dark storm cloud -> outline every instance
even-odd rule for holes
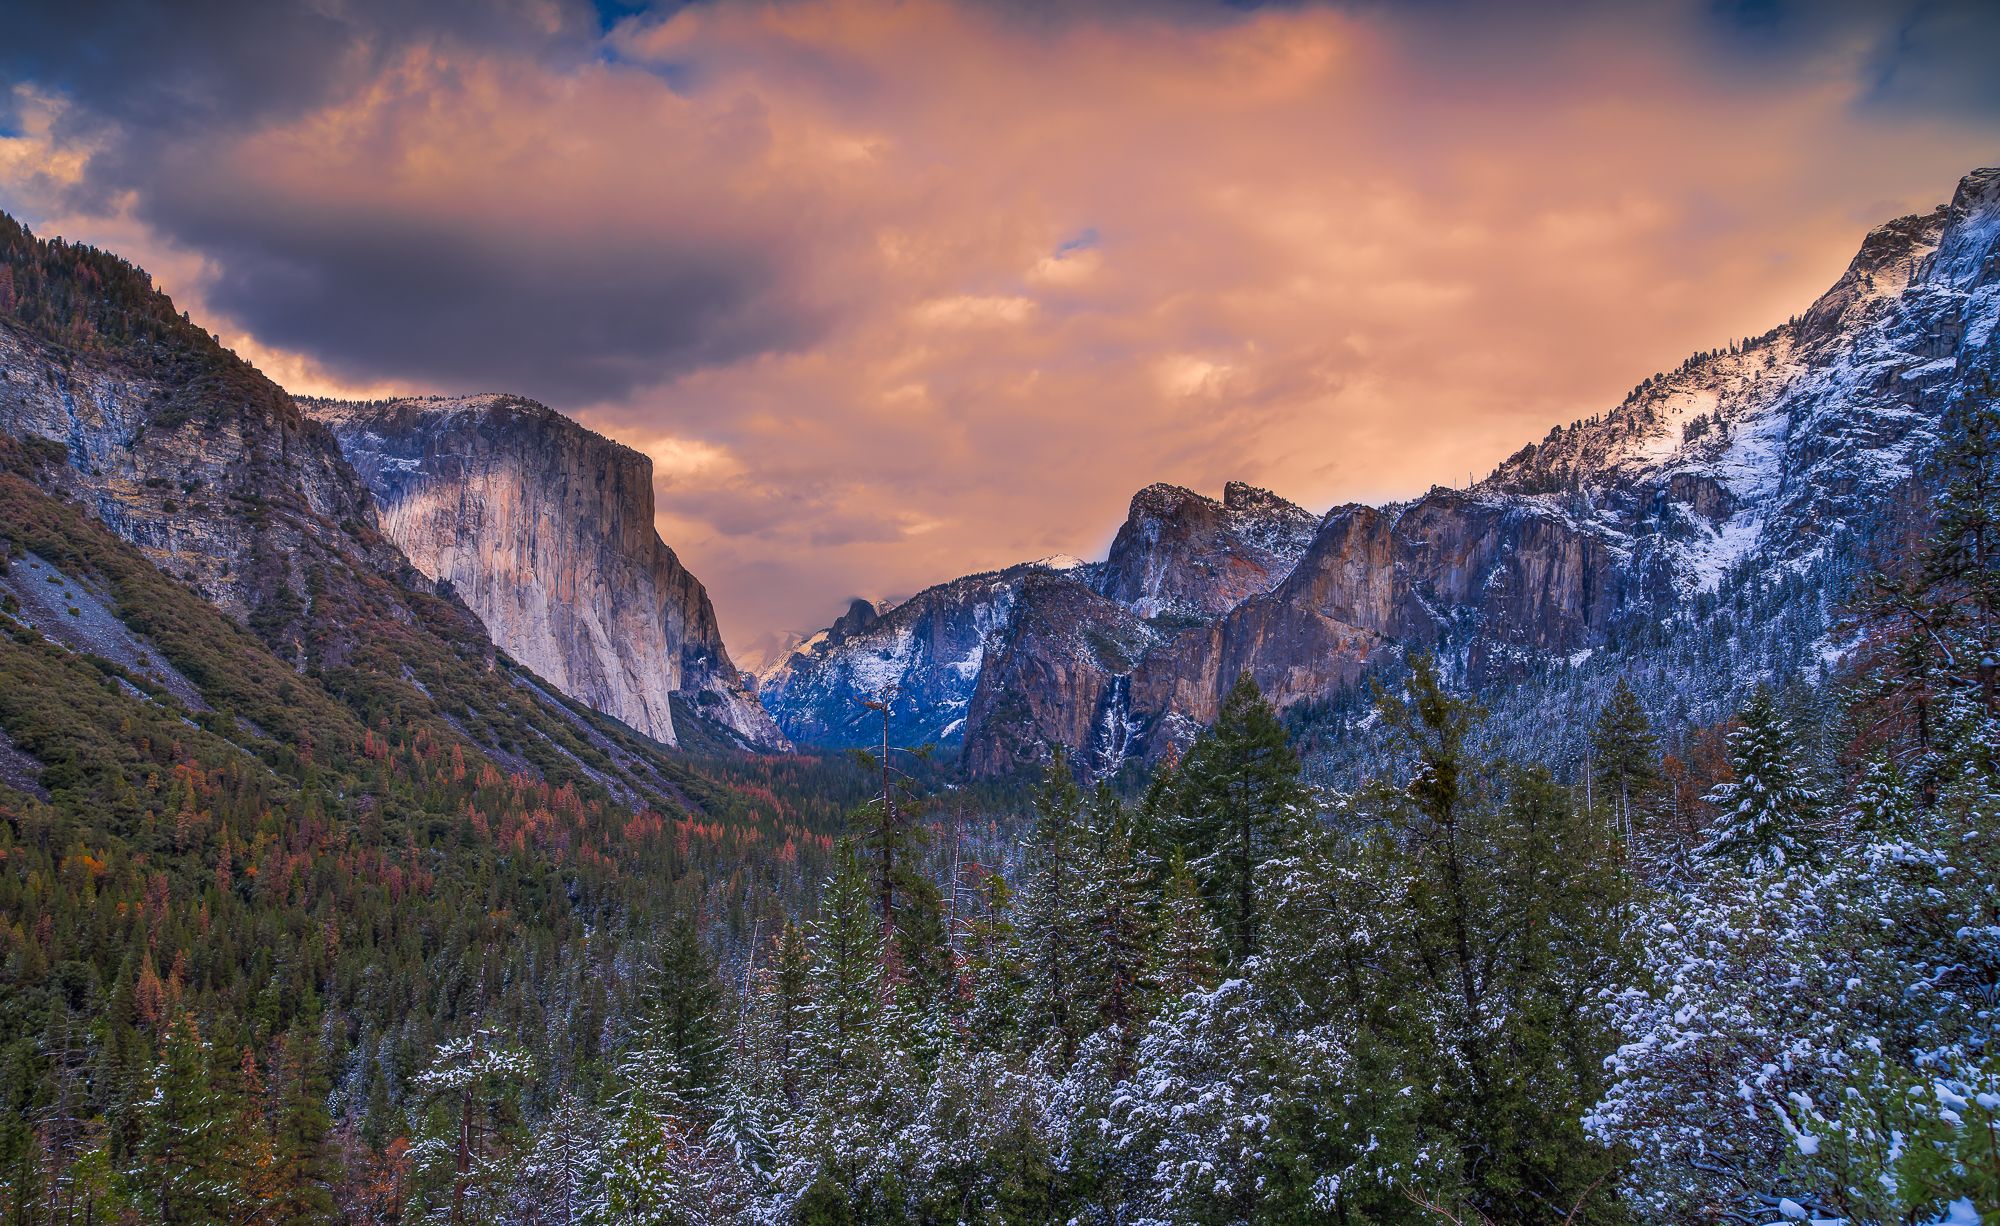
[[[598,244],[501,218],[444,218],[343,210],[337,213],[231,206],[255,201],[166,191],[148,197],[142,214],[155,228],[204,253],[216,270],[202,290],[208,307],[247,324],[262,343],[313,354],[335,376],[360,383],[400,380],[447,388],[515,391],[566,406],[612,398],[670,375],[805,342],[819,326],[810,309],[790,299],[782,248],[674,232],[603,239]]]
[[[325,3],[274,0],[31,0],[8,8],[0,50],[0,81],[67,93],[86,107],[88,116],[144,131],[177,130],[191,123],[230,126],[284,119],[324,100],[329,94],[373,70],[410,41],[444,37],[479,46],[551,53],[580,46],[580,37],[596,29],[588,3],[494,0],[331,0]]]
[[[26,13],[0,48],[0,80],[62,100],[55,132],[92,149],[80,175],[41,196],[48,214],[127,213],[167,245],[200,258],[200,283],[179,287],[263,343],[298,351],[345,380],[445,388],[506,387],[565,404],[590,403],[688,370],[797,344],[816,332],[815,313],[793,294],[784,221],[745,228],[756,207],[675,210],[687,197],[646,169],[655,142],[674,145],[676,133],[638,131],[612,109],[649,100],[603,87],[581,103],[563,87],[569,76],[616,71],[594,62],[601,20],[616,19],[616,7],[367,1],[317,5],[208,0],[178,6],[114,0]],[[542,134],[568,153],[507,150],[455,199],[366,184],[378,172],[410,178],[489,134],[452,128],[439,108],[462,108],[501,132],[513,122],[505,100],[515,87],[558,115]],[[276,166],[244,149],[289,124],[341,145],[344,165],[293,157]],[[702,116],[694,141],[731,141],[753,160],[766,139],[753,112]],[[654,193],[656,212],[635,225],[633,201]]]

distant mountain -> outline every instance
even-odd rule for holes
[[[40,240],[0,214],[0,436],[11,436],[42,497],[68,499],[172,579],[191,589],[243,627],[299,679],[288,691],[301,705],[332,698],[363,722],[425,723],[510,772],[600,790],[622,802],[684,809],[686,770],[656,745],[565,696],[494,647],[482,622],[454,593],[418,569],[383,529],[374,496],[342,454],[333,430],[302,412],[294,399],[183,316],[140,269],[92,248]],[[182,669],[207,704],[245,710],[242,692],[215,689],[214,669]],[[47,557],[53,582],[69,582],[74,559]],[[124,652],[181,667],[157,646]],[[94,606],[76,602],[78,626],[88,624]],[[137,610],[104,604],[116,617],[135,618]]]
[[[926,625],[924,641],[953,644],[949,654],[894,649],[894,634],[824,635],[765,675],[764,695],[780,725],[802,740],[841,743],[854,732],[839,716],[871,685],[894,680],[911,696],[898,724],[913,738],[954,738],[969,768],[987,774],[1030,764],[1051,740],[1102,773],[1184,742],[1214,714],[1227,686],[1246,669],[1283,708],[1353,709],[1364,680],[1416,650],[1435,652],[1455,678],[1490,700],[1520,704],[1627,673],[1660,695],[1662,710],[1716,710],[1747,681],[1813,669],[1838,652],[1828,626],[1873,551],[1923,514],[1922,465],[1946,405],[1993,368],[2000,301],[2000,169],[1968,174],[1949,205],[1872,231],[1844,276],[1800,318],[1646,380],[1610,412],[1553,430],[1467,490],[1437,488],[1407,504],[1339,507],[1318,521],[1277,498],[1233,485],[1221,504],[1163,485],[1140,492],[1106,562],[1055,575],[1022,568],[933,588],[882,616],[881,626]],[[988,594],[979,602],[942,598],[971,584]]]
[[[1045,559],[932,587],[882,612],[858,600],[841,619],[774,663],[760,678],[760,696],[787,734],[801,743],[859,746],[880,735],[862,703],[894,686],[891,735],[905,742],[963,742],[968,765],[991,773],[1040,757],[1044,741],[1069,746],[1104,761],[1122,760],[1129,750],[1123,723],[1102,721],[1103,712],[1122,708],[1135,663],[1183,629],[1204,625],[1245,598],[1281,583],[1310,544],[1317,517],[1269,492],[1230,482],[1222,502],[1164,483],[1139,491],[1104,563],[1082,564],[1071,558]]]
[[[536,402],[503,394],[447,398],[410,398],[361,403],[301,398],[306,414],[331,428],[343,453],[376,498],[383,532],[431,579],[448,583],[482,621],[495,643],[559,690],[667,745],[677,744],[674,699],[750,747],[780,747],[785,740],[728,657],[707,592],[656,534],[651,460]]]

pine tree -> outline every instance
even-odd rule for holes
[[[1148,871],[1140,861],[1126,818],[1107,788],[1101,787],[1090,811],[1090,850],[1081,892],[1086,924],[1083,994],[1090,1007],[1085,1031],[1115,1028],[1118,1034],[1115,1073],[1121,1077],[1129,1073],[1129,1060],[1142,1021],[1156,992],[1151,977],[1157,902]]]
[[[1660,784],[1657,742],[1644,709],[1635,694],[1621,676],[1591,735],[1592,777],[1597,803],[1606,806],[1622,839],[1629,845],[1653,794]]]
[[[233,1167],[231,1115],[233,1106],[217,1087],[211,1054],[191,1015],[180,1013],[167,1018],[159,1055],[150,1077],[151,1091],[142,1108],[143,1129],[130,1179],[149,1217],[165,1226],[190,1226],[228,1220],[245,1195]]]
[[[419,1172],[421,1202],[432,1214],[455,1226],[475,1221],[499,1206],[511,1181],[507,1163],[512,1156],[509,1133],[510,1101],[518,1086],[533,1076],[533,1065],[526,1055],[485,1030],[439,1044],[428,1067],[412,1083],[427,1105],[429,1127],[412,1155]]]
[[[1739,716],[1739,727],[1729,738],[1730,762],[1736,778],[1717,787],[1706,799],[1721,812],[1709,840],[1696,851],[1704,861],[1731,864],[1754,876],[1816,861],[1819,851],[1819,799],[1794,758],[1794,734],[1778,712],[1770,692],[1760,686]]]
[[[708,1131],[706,1139],[709,1151],[732,1159],[746,1176],[756,1184],[762,1184],[774,1170],[774,1149],[761,1112],[753,1096],[733,1087],[723,1097],[716,1118]]]
[[[800,1066],[803,1055],[801,1046],[810,1000],[811,978],[811,958],[805,932],[788,920],[776,938],[776,952],[771,971],[769,998],[775,1015],[773,1021],[777,1050],[774,1054],[782,1097],[788,1107],[797,1107],[799,1095]]]
[[[882,937],[873,904],[867,872],[851,840],[841,840],[834,852],[834,871],[821,898],[819,919],[813,924],[813,953],[809,974],[811,1002],[807,1018],[815,1075],[821,1078],[866,1070],[882,1003]]]
[[[277,1089],[274,1115],[273,1182],[276,1192],[269,1220],[280,1226],[312,1226],[338,1220],[332,1190],[337,1180],[336,1165],[328,1142],[333,1124],[324,1106],[329,1087],[322,1071],[317,1047],[304,1020],[283,1039],[276,1075]]]
[[[535,1142],[524,1164],[512,1198],[520,1219],[538,1226],[581,1226],[593,1220],[604,1199],[604,1164],[611,1156],[605,1133],[605,1117],[572,1092],[565,1092],[536,1132]]]
[[[983,1049],[1003,1050],[1016,1045],[1025,1008],[1026,978],[1012,921],[1013,897],[1005,877],[997,872],[982,872],[973,889],[975,905],[966,929],[964,961],[965,991],[970,997],[965,1023],[968,1032]]]
[[[1192,992],[1212,990],[1218,980],[1219,935],[1200,896],[1198,884],[1178,851],[1170,862],[1169,872],[1152,972],[1162,996],[1169,1005]]]
[[[714,962],[690,917],[678,917],[670,926],[648,994],[644,1043],[670,1052],[681,1079],[674,1088],[679,1093],[696,1097],[716,1083],[722,1064],[722,1025],[723,991]]]
[[[1019,961],[1025,978],[1024,1029],[1029,1040],[1053,1042],[1064,1067],[1073,1059],[1079,1042],[1095,1019],[1087,991],[1096,933],[1091,931],[1085,894],[1092,872],[1088,832],[1083,825],[1083,799],[1064,755],[1058,751],[1046,769],[1035,799],[1036,823],[1027,848],[1024,890],[1014,925]]]
[[[1253,678],[1245,671],[1230,690],[1214,725],[1202,735],[1176,772],[1169,827],[1179,847],[1183,849],[1224,934],[1225,947],[1232,960],[1241,961],[1257,949],[1259,919],[1255,881],[1258,866],[1284,851],[1293,828],[1306,819],[1310,795],[1300,779],[1300,766],[1275,711],[1265,702]]]

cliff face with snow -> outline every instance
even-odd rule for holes
[[[1833,652],[1826,625],[1878,542],[1921,513],[1923,465],[1953,398],[1976,393],[1996,361],[1994,326],[2000,311],[2000,170],[1969,174],[1947,206],[1873,230],[1843,277],[1799,319],[1646,380],[1610,412],[1549,432],[1468,490],[1436,489],[1404,505],[1338,507],[1321,521],[1238,486],[1219,504],[1162,486],[1141,491],[1107,561],[1014,592],[1003,630],[954,662],[980,672],[961,727],[966,763],[987,773],[1030,764],[1038,735],[1068,746],[1096,771],[1185,740],[1213,716],[1228,685],[1246,669],[1281,707],[1351,700],[1366,677],[1417,649],[1435,653],[1459,681],[1492,700],[1532,686],[1581,685],[1610,674],[1642,676],[1677,703],[1719,702],[1748,679],[1811,667]],[[789,663],[773,696],[780,721],[800,720],[819,692],[788,689]],[[843,641],[821,641],[806,663],[815,673],[842,669]]]
[[[497,645],[564,693],[669,746],[678,742],[672,702],[678,696],[695,711],[753,745],[776,746],[783,739],[728,658],[707,593],[655,531],[651,460],[588,430],[552,409],[517,397],[490,395],[369,402],[301,401],[311,416],[331,428],[344,454],[375,497],[383,530],[423,573],[449,586],[479,617]]]
[[[861,704],[892,688],[892,740],[963,742],[966,761],[977,772],[994,773],[1039,760],[1050,744],[1066,745],[1095,761],[1120,761],[1130,748],[1125,721],[1130,678],[1139,660],[1187,627],[1205,625],[1248,595],[1267,591],[1286,577],[1311,540],[1316,517],[1262,489],[1231,482],[1221,502],[1173,485],[1153,485],[1137,493],[1106,561],[1092,565],[1056,558],[940,584],[880,613],[864,603],[775,663],[761,678],[760,694],[786,732],[801,743],[864,745],[880,735],[879,719]]]

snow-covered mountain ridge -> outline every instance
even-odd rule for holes
[[[1992,365],[2000,306],[2000,169],[1966,175],[1949,205],[1872,230],[1844,275],[1803,314],[1757,338],[1704,354],[1644,382],[1610,412],[1552,430],[1466,490],[1438,488],[1406,504],[1338,507],[1322,519],[1236,485],[1221,504],[1161,485],[1140,492],[1107,560],[1059,575],[1027,566],[931,588],[860,634],[824,635],[767,673],[762,694],[781,725],[801,740],[846,743],[840,712],[859,707],[866,685],[894,681],[906,692],[898,723],[911,739],[963,739],[966,765],[984,773],[1032,764],[1047,743],[1065,745],[1100,772],[1185,739],[1212,716],[1226,687],[1246,668],[1281,707],[1348,702],[1368,675],[1416,648],[1435,652],[1460,681],[1488,697],[1618,672],[1646,673],[1683,703],[1709,703],[1754,676],[1800,670],[1824,659],[1826,623],[1874,547],[1920,510],[1922,466],[1946,406]]]

